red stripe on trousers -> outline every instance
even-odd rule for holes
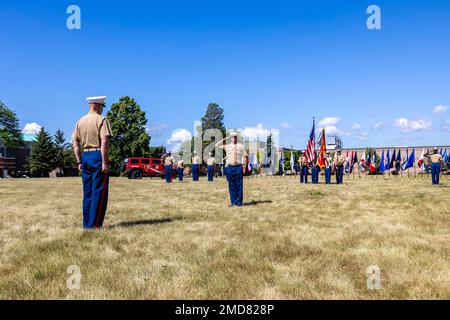
[[[99,228],[99,221],[100,215],[103,209],[104,201],[106,190],[106,185],[107,173],[105,173],[103,184],[103,188],[100,200],[100,204],[97,212],[97,216],[95,224],[96,227]]]

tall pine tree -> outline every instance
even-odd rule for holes
[[[76,160],[71,144],[66,141],[64,133],[62,130],[58,129],[54,136],[54,143],[55,145],[57,158],[56,159],[56,165],[60,168],[62,168],[66,175],[68,171],[77,167],[76,164]]]
[[[63,168],[64,164],[65,151],[68,149],[69,145],[66,141],[65,138],[64,133],[62,130],[58,129],[55,134],[54,137],[54,142],[57,156],[56,161],[58,167]]]
[[[202,124],[202,129],[205,131],[209,129],[217,129],[221,131],[224,136],[226,132],[226,130],[224,124],[224,111],[218,104],[214,103],[210,103],[208,106],[204,116],[203,116],[201,120]]]
[[[31,171],[33,175],[42,177],[48,175],[48,173],[54,169],[57,163],[58,157],[58,153],[56,148],[49,133],[47,133],[42,127],[40,131],[36,136],[36,140],[33,145],[32,150],[28,159],[29,166]]]

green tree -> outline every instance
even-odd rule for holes
[[[65,136],[62,130],[58,129],[54,136],[54,143],[56,151],[56,165],[61,168],[66,172],[71,169],[76,168],[76,159],[72,148],[70,143],[66,142]]]
[[[54,137],[54,143],[57,155],[56,159],[56,163],[58,167],[63,168],[64,159],[65,151],[68,149],[69,145],[66,141],[65,138],[64,133],[62,130],[58,129],[55,134]]]
[[[31,171],[33,175],[41,176],[45,176],[54,169],[57,163],[58,153],[53,141],[49,133],[44,130],[42,127],[40,131],[36,137],[36,141],[34,142],[32,150],[28,159],[29,166]]]
[[[215,129],[219,130],[222,134],[222,137],[225,137],[226,133],[226,129],[223,122],[224,118],[224,111],[218,104],[214,103],[210,103],[207,107],[205,114],[201,119],[201,126],[202,130],[201,134],[205,134],[206,130]],[[202,152],[203,156],[204,156],[203,152],[206,147],[213,142],[216,138],[214,137],[210,140],[202,140],[207,138],[202,135],[202,139],[199,140],[202,141]],[[195,147],[194,144],[194,137],[192,137],[192,150],[193,152]],[[200,133],[199,128],[197,128],[197,132]],[[195,151],[200,151],[199,149]]]
[[[154,158],[158,158],[165,154],[166,152],[166,148],[163,146],[159,146],[155,147],[150,147],[149,153],[148,156]]]
[[[110,150],[109,154],[111,171],[114,174],[119,174],[124,159],[128,157],[139,157],[148,155],[150,151],[149,145],[150,143],[150,136],[146,130],[147,119],[146,114],[140,107],[135,100],[127,96],[120,98],[119,102],[113,104],[108,112],[106,116],[110,122],[113,133],[110,143]]]
[[[207,107],[205,114],[201,119],[202,127],[204,131],[210,129],[217,129],[221,131],[223,135],[225,135],[226,131],[224,124],[224,111],[218,104],[214,103],[210,103]]]
[[[11,110],[2,102],[0,100],[0,139],[2,143],[6,146],[11,148],[15,148],[19,147],[23,145],[23,137],[19,127],[19,121],[17,115]]]

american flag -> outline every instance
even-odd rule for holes
[[[310,137],[307,143],[306,154],[306,159],[308,163],[312,163],[314,161],[315,157],[315,121],[313,118],[313,126],[310,135]]]

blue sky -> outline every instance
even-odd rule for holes
[[[59,127],[69,135],[77,119],[87,111],[85,97],[91,95],[108,95],[108,104],[115,102],[121,96],[128,95],[136,99],[148,116],[153,145],[167,144],[167,140],[183,136],[182,128],[193,131],[194,121],[199,120],[210,102],[216,102],[225,109],[225,123],[227,127],[242,128],[250,135],[264,133],[267,128],[280,129],[281,145],[305,148],[313,117],[330,131],[340,134],[346,147],[449,144],[450,107],[450,5],[445,1],[350,1],[127,1],[51,1],[8,1],[0,0],[0,99],[17,112],[23,126],[34,122],[53,132]],[[67,30],[66,25],[66,8],[74,3],[81,8],[81,30]],[[380,6],[382,13],[382,30],[368,30],[366,8],[372,4]]]

